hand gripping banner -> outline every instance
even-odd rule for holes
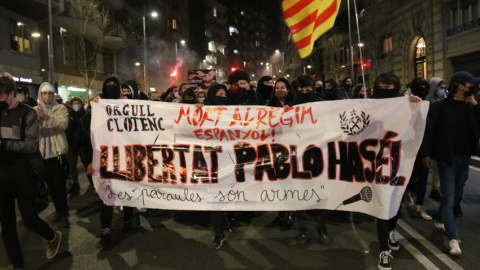
[[[428,108],[428,102],[410,103],[406,97],[378,100],[345,100],[308,103],[286,109],[261,106],[205,106],[200,108],[185,104],[130,100],[101,100],[93,106],[92,125],[93,166],[95,170],[93,177],[97,193],[106,204],[150,208],[190,210],[234,210],[265,211],[316,209],[334,209],[366,213],[386,220],[396,214],[414,165],[415,159],[423,138]]]

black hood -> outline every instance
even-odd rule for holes
[[[412,94],[421,98],[424,100],[429,92],[430,86],[427,80],[422,77],[417,77],[413,79],[411,83],[411,92]],[[421,88],[423,86],[426,88]]]
[[[120,86],[119,81],[116,77],[112,76],[108,76],[104,81],[102,85],[102,92],[101,97],[105,99],[119,99],[121,95],[121,91],[119,87]],[[111,85],[110,86],[106,86],[107,82],[109,82],[112,81],[115,83],[115,86]]]
[[[131,90],[133,95],[132,99],[135,99],[148,100],[148,96],[142,92],[140,90],[139,84],[134,80],[128,80],[121,84],[124,85],[128,85]]]

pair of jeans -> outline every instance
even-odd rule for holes
[[[54,232],[45,221],[39,218],[36,205],[37,201],[37,186],[35,172],[28,166],[30,166],[26,161],[18,161],[25,163],[21,168],[13,169],[9,167],[0,166],[0,215],[1,233],[7,255],[14,268],[23,268],[23,255],[17,233],[15,206],[15,201],[17,201],[19,211],[26,227],[47,240],[52,240],[55,236]]]
[[[442,196],[441,206],[440,209],[442,220],[444,224],[447,236],[449,240],[456,239],[458,234],[456,228],[453,211],[454,205],[460,201],[462,196],[464,187],[468,177],[470,159],[470,155],[454,155],[451,162],[438,162],[438,168],[440,176],[440,185]]]

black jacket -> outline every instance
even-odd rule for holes
[[[424,144],[422,146],[423,156],[429,156],[438,161],[448,162],[452,160],[454,151],[453,152],[456,128],[456,110],[454,104],[453,105],[454,100],[450,98],[446,98],[431,105],[428,115],[432,127],[431,132],[427,131],[425,135]],[[471,153],[476,156],[480,155],[479,141],[480,137],[480,105],[474,106],[466,103],[467,122],[469,126],[469,130],[473,148]]]

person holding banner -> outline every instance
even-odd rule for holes
[[[395,216],[388,220],[381,219],[377,218],[377,233],[380,244],[380,249],[378,269],[383,270],[388,270],[392,268],[391,264],[393,257],[390,252],[393,250],[398,250],[400,246],[395,236],[395,229],[398,219],[398,210]],[[375,79],[373,95],[369,97],[376,99],[393,98],[403,96],[400,94],[401,86],[400,80],[396,74],[392,73],[382,73]],[[421,102],[422,99],[411,94],[409,97],[410,102]]]
[[[283,78],[279,78],[274,85],[274,90],[271,94],[266,106],[277,107],[281,108],[287,105],[292,103],[295,96],[295,92],[292,87],[290,83],[287,79]],[[284,230],[289,230],[293,225],[294,215],[295,211],[280,211],[275,219],[271,225],[278,225]]]
[[[265,105],[262,96],[257,92],[249,85],[250,79],[248,75],[245,71],[241,70],[237,70],[229,74],[228,79],[229,83],[231,84],[231,88],[227,92],[228,105]]]
[[[325,245],[330,244],[330,237],[329,237],[326,225],[328,216],[330,212],[329,210],[303,210],[295,212],[296,217],[300,226],[300,230],[299,234],[296,238],[297,243],[301,244],[305,244],[309,242],[311,238],[311,235],[308,224],[309,222],[309,212],[314,213],[318,216],[317,223],[317,232],[320,238],[321,243]],[[297,88],[297,92],[292,102],[288,105],[284,106],[285,110],[290,106],[294,106],[310,102],[325,101],[317,92],[313,90],[315,86],[313,78],[309,76],[305,75],[301,75],[296,81]]]
[[[198,106],[208,105],[223,106],[227,105],[227,95],[226,97],[227,90],[226,86],[222,84],[215,84],[208,88],[207,97],[203,104],[199,104]],[[215,234],[214,239],[211,244],[211,249],[219,249],[223,244],[225,240],[225,236],[223,230],[222,211],[211,211],[211,220],[213,229]],[[238,232],[238,224],[235,218],[235,212],[230,211],[226,212],[227,225],[230,232]]]
[[[479,140],[480,136],[480,107],[473,96],[476,84],[480,82],[480,78],[475,78],[469,72],[460,71],[452,75],[449,87],[450,92],[446,98],[431,105],[428,115],[432,126],[432,131],[427,134],[429,136],[425,148],[426,153],[423,162],[425,166],[431,166],[431,158],[437,161],[440,178],[441,199],[440,213],[441,217],[435,223],[435,227],[446,232],[449,243],[449,255],[460,256],[462,252],[459,246],[458,232],[455,224],[454,213],[454,207],[461,199],[465,184],[468,178],[470,159],[472,155],[480,156]]]
[[[139,95],[134,96],[133,85],[137,83],[134,81],[128,81],[118,86],[109,82],[114,81],[119,82],[115,77],[110,77],[104,81],[103,92],[100,96],[93,98],[91,102],[98,102],[99,98],[110,99],[143,99],[143,97]],[[108,248],[111,244],[111,227],[113,219],[113,206],[108,206],[102,200],[100,203],[100,216],[102,229],[102,233],[100,241],[97,246],[104,248]],[[123,233],[130,233],[134,230],[132,224],[133,208],[131,207],[123,207],[124,219],[124,224],[122,230]],[[78,136],[84,139],[84,147],[90,147],[89,149],[84,149],[83,153],[93,153],[93,149],[91,148],[90,133],[86,134],[86,129],[85,131]],[[92,176],[95,172],[92,165],[93,154],[85,158],[90,161],[87,167],[87,174]],[[82,126],[86,127],[90,127],[91,117],[82,118]]]

